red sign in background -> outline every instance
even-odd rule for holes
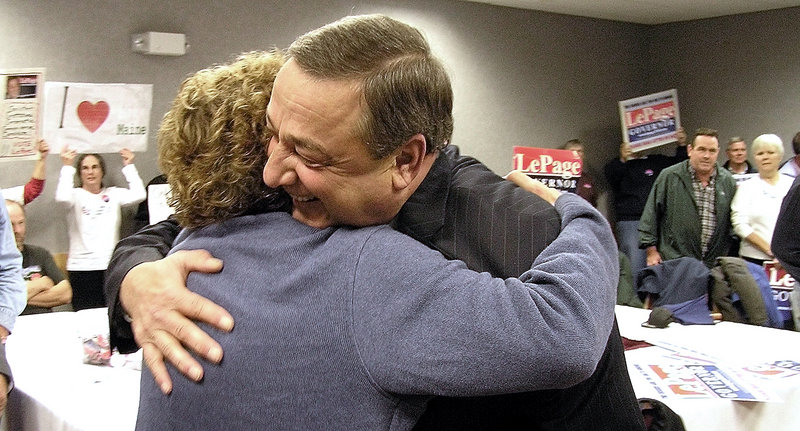
[[[575,152],[570,150],[515,146],[513,146],[513,169],[521,171],[538,180],[550,187],[565,191],[575,192],[582,170],[582,162],[579,155]]]

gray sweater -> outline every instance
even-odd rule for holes
[[[562,233],[519,279],[498,279],[468,270],[462,262],[445,260],[440,254],[387,227],[316,229],[300,224],[282,212],[242,217],[181,235],[177,249],[205,248],[226,263],[220,274],[190,274],[189,288],[226,308],[236,319],[236,328],[228,335],[205,327],[221,344],[226,355],[220,366],[207,365],[204,381],[197,385],[173,373],[174,391],[169,397],[161,394],[148,371],[143,372],[137,429],[236,430],[324,429],[361,430],[411,430],[431,395],[470,396],[569,387],[591,376],[611,330],[618,269],[616,246],[607,223],[600,214],[579,197],[565,193],[555,204],[562,219]]]

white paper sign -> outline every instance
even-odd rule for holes
[[[47,82],[45,86],[45,104],[43,112],[43,134],[54,153],[59,153],[65,145],[81,153],[114,153],[124,148],[134,151],[146,151],[148,138],[150,113],[152,104],[152,84],[101,84],[54,82]]]
[[[172,214],[174,213],[174,209],[168,205],[168,201],[170,190],[170,184],[151,184],[147,187],[148,195],[147,199],[149,218],[149,223],[154,224],[166,219]]]
[[[37,141],[40,133],[39,122],[45,69],[40,68],[32,69],[0,70],[0,83],[3,97],[0,101],[0,161],[29,160],[34,160],[38,159]]]

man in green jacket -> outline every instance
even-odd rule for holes
[[[731,174],[717,165],[719,146],[717,130],[702,128],[697,130],[692,142],[688,147],[688,160],[672,166],[662,171],[657,178],[651,190],[640,221],[640,247],[647,250],[647,266],[658,264],[665,260],[688,256],[703,261],[709,268],[713,266],[717,257],[726,255],[732,242],[730,207],[736,188],[735,181]]]

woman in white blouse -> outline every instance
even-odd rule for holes
[[[122,173],[128,183],[129,188],[107,187],[102,183],[106,170],[103,158],[98,154],[80,154],[74,168],[72,164],[77,152],[66,147],[61,151],[62,167],[54,200],[63,204],[69,211],[67,218],[69,231],[69,253],[67,263],[70,283],[73,289],[72,306],[76,310],[106,306],[103,289],[104,276],[114,248],[119,239],[119,232],[121,220],[121,206],[139,203],[145,199],[146,193],[141,179],[133,163],[134,155],[130,150],[124,149],[120,152],[123,164]],[[78,187],[73,187],[73,179],[76,175],[78,169]]]
[[[780,206],[792,183],[792,178],[778,172],[780,162],[784,154],[783,144],[780,138],[773,134],[765,134],[757,137],[753,142],[751,150],[759,172],[758,175],[739,184],[732,205],[732,221],[735,233],[741,238],[739,254],[744,259],[758,264],[775,259],[770,246]]]

